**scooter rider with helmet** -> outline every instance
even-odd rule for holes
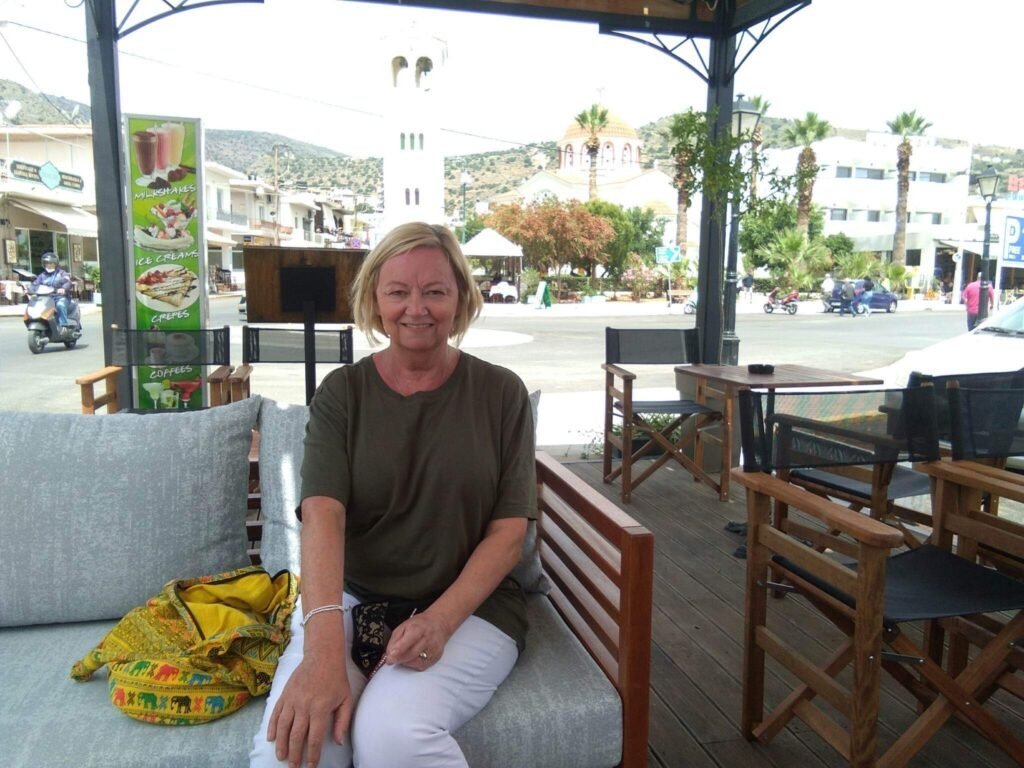
[[[49,286],[55,290],[55,306],[59,325],[64,326],[68,324],[68,311],[70,298],[69,294],[74,284],[67,272],[60,268],[58,260],[53,252],[45,252],[42,257],[44,269],[34,280],[32,286]]]

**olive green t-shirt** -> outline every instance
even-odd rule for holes
[[[432,601],[455,581],[484,535],[490,520],[515,517],[536,518],[536,493],[533,418],[525,386],[514,373],[461,352],[454,374],[438,389],[404,396],[386,386],[369,355],[353,365],[336,369],[325,378],[312,401],[302,469],[302,497],[325,496],[339,500],[346,508],[345,555],[345,589],[361,600]],[[526,633],[525,598],[519,585],[508,577],[475,613],[513,638],[522,651]]]

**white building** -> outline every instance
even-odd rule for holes
[[[384,201],[383,227],[385,231],[407,221],[425,221],[431,223],[444,223],[444,159],[441,149],[437,89],[447,58],[447,47],[443,41],[434,37],[411,35],[389,37],[383,41],[381,48],[384,55],[387,95],[384,124],[383,175]]]
[[[643,168],[643,143],[635,129],[620,118],[609,112],[607,126],[598,134],[601,145],[597,159],[597,186],[599,199],[627,208],[635,207],[651,209],[664,224],[664,241],[666,245],[675,245],[677,192],[667,174],[656,167],[648,169]],[[585,201],[589,199],[590,157],[585,144],[590,135],[573,120],[558,142],[558,165],[554,170],[543,169],[525,181],[514,191],[493,197],[488,203],[493,206],[514,202],[529,204],[548,198]],[[695,260],[699,241],[700,197],[688,211],[687,254]]]
[[[834,135],[812,145],[820,170],[814,183],[813,202],[825,211],[825,236],[842,232],[853,240],[856,250],[877,252],[889,257],[893,247],[897,190],[897,147],[903,138],[889,133],[870,133],[861,141]],[[924,136],[911,138],[912,149],[906,232],[907,265],[916,269],[919,279],[931,278],[937,270],[952,275],[960,261],[953,258],[965,229],[968,204],[971,149],[969,144]],[[783,150],[768,149],[765,153],[765,171],[774,168],[782,175],[794,175],[801,146]]]
[[[37,273],[42,270],[41,255],[49,250],[56,254],[62,266],[78,279],[84,277],[84,264],[97,261],[97,221],[95,215],[95,174],[92,158],[91,127],[76,125],[5,125],[0,160],[0,234],[4,247],[0,262],[0,298],[14,300],[13,267]]]

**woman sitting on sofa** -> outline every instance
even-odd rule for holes
[[[467,766],[452,733],[482,709],[513,667],[526,637],[525,599],[519,585],[507,576],[519,559],[528,519],[536,515],[533,425],[526,389],[516,374],[461,352],[456,346],[479,313],[482,303],[468,264],[450,230],[414,222],[392,230],[364,262],[353,286],[354,320],[373,343],[380,332],[391,341],[387,348],[326,376],[312,401],[302,469],[302,604],[293,621],[291,642],[281,659],[251,759],[251,766],[388,766]]]

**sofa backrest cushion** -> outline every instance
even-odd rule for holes
[[[300,473],[303,455],[303,443],[309,412],[307,406],[283,404],[264,397],[259,418],[260,444],[259,453],[262,531],[261,560],[264,569],[273,574],[284,568],[300,573],[300,525],[294,512],[300,502],[301,484]],[[523,549],[523,557],[512,573],[527,592],[548,592],[551,586],[542,571],[537,543],[536,522],[530,521]],[[540,393],[536,391],[530,395],[535,426]]]
[[[0,517],[0,627],[119,618],[160,591],[168,581],[218,573],[248,565],[246,530],[248,454],[260,404],[257,396],[234,404],[192,412],[91,416],[70,414],[4,413],[0,419],[0,486],[8,496]]]

